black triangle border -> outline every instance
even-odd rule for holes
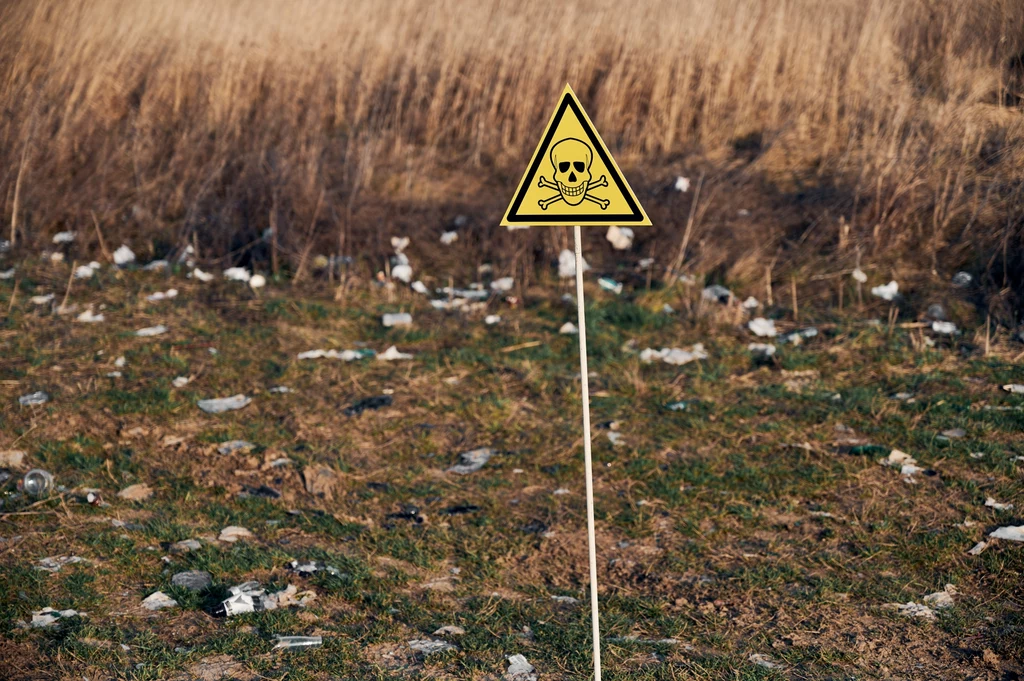
[[[602,142],[598,139],[592,126],[570,93],[566,92],[548,128],[547,134],[539,146],[536,155],[508,212],[505,222],[530,224],[564,220],[568,224],[589,224],[612,225],[638,223],[645,223],[645,217],[617,168],[608,155]],[[520,214],[519,209],[539,169],[540,164],[546,159],[548,150],[562,118],[569,107],[573,110],[596,152],[604,164],[632,213],[574,215],[559,213]]]

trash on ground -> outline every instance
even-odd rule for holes
[[[215,414],[223,413],[229,411],[241,409],[248,405],[252,399],[242,394],[238,394],[230,397],[201,400],[197,402],[198,407],[206,413]]]
[[[774,344],[754,343],[750,343],[748,346],[748,350],[756,357],[760,359],[767,359],[773,357],[776,352],[776,347]]]
[[[352,361],[376,354],[371,350],[366,349],[362,350],[346,350],[339,352],[335,350],[329,350],[317,349],[299,353],[296,359],[317,359],[322,358],[335,359],[339,359],[343,361]]]
[[[230,617],[241,614],[276,609],[276,602],[270,602],[265,591],[260,586],[258,582],[251,581],[239,585],[230,587],[229,591],[230,595],[212,610],[212,614],[216,617]]]
[[[187,274],[188,278],[194,278],[204,283],[209,283],[214,279],[214,275],[210,273],[205,272],[198,268],[194,268],[188,275]]]
[[[880,463],[887,466],[900,468],[901,475],[909,477],[924,470],[918,466],[915,459],[902,451],[896,450],[892,450],[887,458],[880,460]]]
[[[464,635],[466,633],[464,629],[456,625],[445,625],[433,632],[433,635],[441,636],[445,635],[458,636]]]
[[[937,320],[932,322],[931,329],[936,333],[946,335],[956,335],[958,332],[958,328],[954,323],[946,321],[939,321]]]
[[[170,608],[178,607],[178,602],[163,592],[157,591],[148,596],[141,602],[141,606],[148,610],[155,611]]]
[[[222,529],[218,537],[218,541],[233,543],[242,539],[248,539],[253,537],[253,535],[248,529],[238,526],[228,526]]]
[[[59,572],[64,566],[73,564],[84,563],[89,563],[86,559],[74,555],[70,556],[57,556],[47,557],[39,560],[36,569],[51,573]]]
[[[752,296],[750,296],[742,303],[742,307],[747,310],[754,310],[760,307],[760,303],[757,299]]]
[[[1002,539],[1014,541],[1024,542],[1024,525],[1020,526],[1009,526],[1001,527],[991,532],[988,536],[995,539]]]
[[[511,291],[514,286],[514,278],[509,276],[497,279],[491,282],[490,287],[492,290],[500,293],[505,293]]]
[[[777,333],[774,320],[767,319],[762,317],[758,317],[748,322],[748,327],[756,336],[763,337],[775,337]]]
[[[285,649],[306,648],[322,646],[323,641],[322,636],[288,636],[278,635],[274,637],[276,643],[271,650]]]
[[[63,619],[85,616],[85,613],[81,613],[73,609],[57,610],[47,607],[39,611],[32,611],[32,619],[28,622],[19,622],[18,626],[22,628],[47,628],[53,626]]]
[[[927,595],[923,598],[924,604],[934,609],[950,608],[954,606],[953,595],[958,594],[955,586],[951,584],[947,584],[944,590]]]
[[[267,282],[266,278],[260,274],[254,274],[248,281],[250,288],[255,289],[259,289],[265,287]]]
[[[444,641],[425,639],[420,639],[408,641],[409,647],[415,651],[428,655],[451,650],[457,650],[457,646]]]
[[[703,344],[697,343],[688,350],[678,348],[654,350],[649,347],[640,353],[640,360],[645,363],[650,363],[657,359],[669,364],[678,365],[684,365],[693,361],[707,359],[708,355],[704,349]]]
[[[566,249],[561,251],[559,255],[558,274],[560,278],[572,278],[576,276],[576,271],[575,256],[574,252]],[[591,269],[588,263],[583,258],[583,271],[585,272]]]
[[[285,394],[293,392],[293,390],[286,386],[274,386],[269,389],[269,392],[273,394]]]
[[[22,450],[0,450],[0,468],[19,469],[24,465],[26,452]]]
[[[876,286],[871,289],[871,293],[875,296],[887,301],[892,301],[898,296],[899,284],[895,281],[890,281],[888,284],[880,286]]]
[[[301,562],[293,560],[285,566],[286,568],[297,575],[303,577],[309,577],[319,572],[326,572],[333,576],[340,577],[341,573],[336,567],[326,564],[320,561],[313,561]]]
[[[779,340],[780,343],[798,346],[802,344],[806,340],[817,336],[819,332],[817,328],[813,327],[809,327],[809,328],[792,332],[785,335]]]
[[[1024,394],[1024,384],[1007,384],[1002,386],[1003,390],[1012,394]]]
[[[355,416],[360,414],[367,409],[371,410],[375,410],[392,405],[394,399],[389,395],[383,395],[365,398],[344,409],[343,413],[348,416]]]
[[[915,617],[930,620],[936,619],[933,609],[925,605],[911,601],[904,604],[896,603],[890,603],[883,606],[886,608],[896,610],[900,615],[908,617]]]
[[[146,299],[149,302],[159,302],[175,298],[177,297],[178,293],[177,289],[172,288],[164,292],[156,292],[147,296]]]
[[[191,378],[183,376],[178,376],[172,380],[172,386],[175,388],[182,388],[189,384]]]
[[[399,352],[396,346],[391,346],[386,350],[377,356],[377,360],[384,361],[409,360],[413,359],[413,354]]]
[[[117,495],[120,498],[132,501],[139,501],[147,499],[153,496],[153,490],[146,483],[141,483],[132,485],[121,490]]]
[[[200,570],[190,570],[176,573],[172,576],[171,581],[172,585],[186,589],[190,591],[197,592],[203,591],[209,588],[213,584],[212,576],[209,572]]]
[[[759,666],[770,669],[783,669],[784,665],[774,661],[770,656],[759,653],[753,653],[748,656],[749,661]]]
[[[704,288],[702,292],[702,299],[711,302],[718,302],[724,304],[728,304],[734,298],[733,294],[730,290],[723,286],[715,284]]]
[[[74,275],[74,279],[88,279],[94,276],[96,272],[96,268],[94,268],[89,265],[82,265],[75,268]]]
[[[192,539],[187,539],[172,543],[168,550],[172,553],[187,553],[187,552],[201,549],[202,545],[198,540]]]
[[[623,284],[607,277],[603,277],[598,279],[599,287],[604,290],[609,291],[617,295],[622,293],[623,288]]]
[[[852,271],[851,275],[854,280],[861,284],[866,283],[868,278],[866,274],[858,267]]]
[[[550,598],[556,602],[574,605],[579,603],[578,599],[574,597],[561,595],[554,595]]]
[[[417,280],[411,284],[411,288],[416,292],[424,295],[429,294],[429,290],[421,281]]]
[[[163,325],[158,325],[156,326],[143,328],[136,331],[135,334],[138,337],[151,337],[164,334],[168,331],[167,327]]]
[[[8,280],[13,278],[16,272],[16,268],[11,267],[8,270],[0,271],[0,280]]]
[[[446,231],[442,233],[440,239],[441,243],[445,245],[450,245],[455,242],[458,238],[458,233],[455,231]]]
[[[230,281],[239,281],[245,283],[251,279],[252,275],[250,271],[241,267],[232,267],[224,270],[223,274],[224,278]]]
[[[565,335],[574,335],[579,333],[578,327],[572,322],[566,322],[559,328],[559,333]]]
[[[674,184],[674,188],[677,192],[684,193],[688,191],[690,187],[690,180],[683,176],[677,176]]]
[[[393,279],[396,279],[405,283],[409,283],[413,275],[413,271],[408,261],[407,257],[403,254],[399,254],[395,257],[399,262],[391,268],[391,275]]]
[[[493,448],[484,447],[465,452],[460,455],[461,463],[451,467],[447,472],[455,473],[461,475],[465,475],[480,470],[496,452]]]
[[[401,254],[410,244],[410,237],[398,237],[394,236],[389,240],[395,252]]]
[[[43,295],[37,295],[30,298],[30,302],[35,305],[45,305],[51,303],[55,298],[55,294],[50,293]]]
[[[611,244],[615,250],[627,250],[632,246],[634,238],[634,233],[632,229],[628,228],[622,228],[615,226],[610,226],[606,233],[606,238]]]
[[[412,326],[412,316],[408,313],[387,313],[383,315],[382,322],[384,327]]]
[[[94,313],[91,307],[81,313],[76,318],[76,322],[87,323],[100,323],[105,321],[105,315],[102,313]]]
[[[30,393],[19,397],[19,404],[22,406],[35,406],[44,404],[48,402],[50,398],[46,392],[40,391]]]
[[[972,275],[964,271],[958,271],[952,278],[952,283],[955,288],[964,288],[971,285],[973,279]]]
[[[169,261],[165,259],[158,259],[152,261],[144,266],[142,269],[147,272],[163,271],[168,269],[170,265]]]
[[[509,666],[503,678],[507,681],[537,681],[538,676],[535,672],[535,669],[522,654],[516,654],[507,657]]]
[[[486,325],[495,325],[501,322],[501,317],[498,315],[488,315],[484,320]]]
[[[48,471],[41,469],[32,469],[25,474],[22,480],[21,488],[27,494],[32,497],[37,498],[47,496],[53,491],[54,485],[54,477]]]
[[[136,257],[133,251],[126,245],[122,244],[118,249],[116,249],[112,255],[115,265],[121,267],[132,263],[135,261]]]
[[[217,448],[218,454],[227,455],[240,451],[249,450],[255,447],[253,443],[243,440],[231,440],[220,443]]]
[[[941,435],[947,438],[952,439],[959,439],[965,437],[966,433],[965,429],[959,428],[955,428],[953,429],[949,429],[942,432]]]

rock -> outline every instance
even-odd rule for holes
[[[442,636],[445,635],[456,636],[460,636],[465,634],[465,630],[461,627],[454,625],[447,625],[435,630],[434,635]]]
[[[303,469],[302,474],[306,490],[310,494],[328,500],[332,500],[334,487],[337,482],[337,477],[335,473],[331,468],[324,466],[308,466]]]
[[[233,543],[241,539],[247,539],[253,537],[252,533],[246,528],[238,526],[230,526],[223,528],[218,537],[218,540],[224,542]]]
[[[415,651],[420,652],[426,655],[458,649],[455,645],[442,641],[425,639],[423,640],[410,640],[408,643],[409,647]]]
[[[198,540],[192,539],[187,539],[185,540],[179,541],[171,545],[169,549],[171,553],[180,554],[195,550],[199,550],[202,546]]]
[[[168,608],[178,607],[177,601],[160,591],[156,591],[142,601],[141,606],[148,610],[155,611]]]
[[[480,448],[460,454],[461,463],[451,467],[447,472],[465,475],[480,470],[496,452],[493,448]]]
[[[197,404],[201,410],[207,413],[216,414],[223,413],[227,411],[242,409],[251,402],[252,399],[242,394],[238,394],[230,397],[200,400]]]
[[[196,592],[202,591],[208,588],[212,585],[212,576],[209,572],[197,570],[191,570],[177,573],[173,575],[171,581],[172,585],[180,587]]]

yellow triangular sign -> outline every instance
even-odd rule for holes
[[[544,132],[540,142],[501,222],[502,226],[519,225],[544,226],[609,225],[650,226],[650,221],[572,89],[566,84],[559,103]]]

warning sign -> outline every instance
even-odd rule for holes
[[[571,88],[567,85],[500,225],[566,226],[583,225],[630,225],[647,226],[651,223]]]

